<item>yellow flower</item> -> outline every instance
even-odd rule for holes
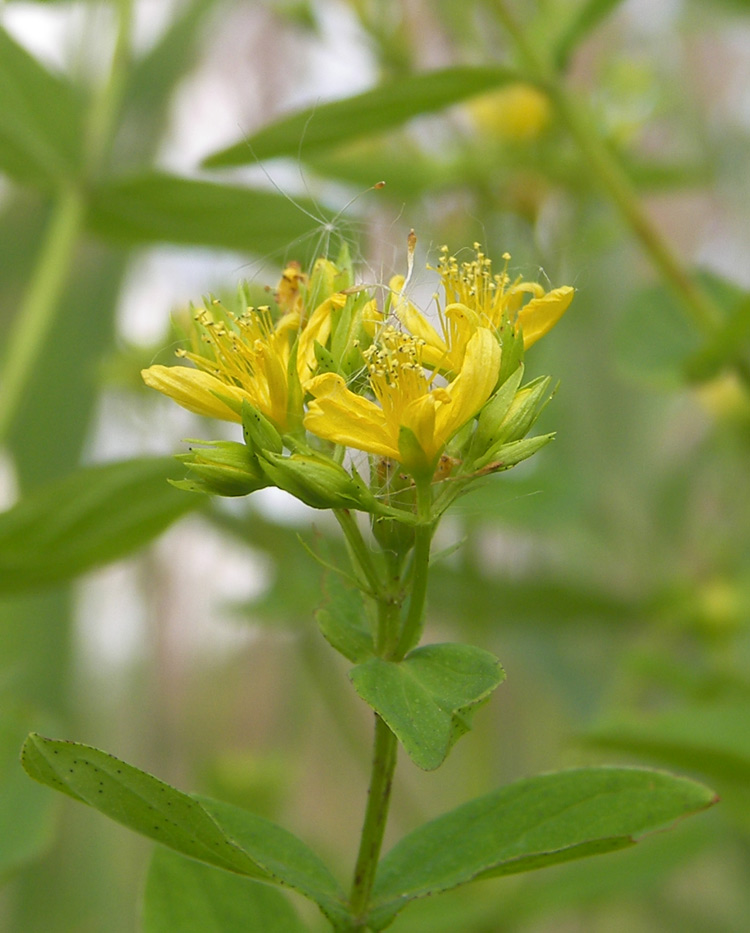
[[[202,308],[195,313],[191,351],[179,350],[177,355],[191,361],[195,367],[154,365],[141,373],[146,384],[165,394],[190,411],[223,420],[242,422],[242,402],[246,401],[263,414],[281,431],[290,429],[290,407],[299,409],[297,420],[302,416],[302,388],[314,376],[316,365],[315,342],[325,345],[331,336],[331,314],[346,303],[346,296],[340,292],[330,294],[337,268],[324,260],[318,260],[314,270],[315,292],[328,292],[316,307],[306,307],[308,280],[296,263],[290,263],[283,272],[275,297],[283,313],[275,324],[269,307],[249,308],[238,317],[216,303],[213,312]],[[294,364],[291,356],[296,345]]]
[[[507,253],[503,256],[506,266],[502,273],[493,275],[491,260],[480,251],[479,244],[474,244],[475,259],[459,263],[455,256],[448,256],[448,247],[442,247],[437,267],[445,297],[443,302],[435,295],[438,310],[439,330],[410,302],[402,296],[404,276],[395,276],[390,283],[394,313],[409,331],[426,342],[422,358],[426,365],[448,372],[458,372],[461,368],[468,342],[478,328],[487,328],[497,333],[506,325],[523,332],[524,348],[528,349],[554,326],[567,309],[575,291],[568,285],[546,292],[540,284],[519,279],[511,282],[506,270],[510,257]]]
[[[191,351],[178,350],[177,355],[194,363],[196,367],[155,365],[141,372],[147,385],[169,396],[185,408],[196,413],[225,420],[241,422],[242,401],[246,401],[260,411],[282,430],[286,428],[289,391],[290,330],[284,317],[275,326],[268,307],[251,308],[238,317],[226,311],[220,318],[201,308],[196,314]]]
[[[525,350],[547,333],[563,315],[573,298],[574,289],[568,285],[546,292],[539,283],[522,281],[520,277],[512,282],[507,273],[508,253],[502,254],[505,266],[501,274],[493,274],[491,260],[481,251],[479,243],[474,243],[475,259],[459,263],[455,256],[448,256],[448,247],[442,247],[437,268],[446,297],[446,307],[442,313],[448,318],[450,312],[456,316],[459,308],[465,313],[477,315],[479,324],[497,331],[507,322],[516,330],[522,330]],[[532,298],[523,304],[529,294]]]
[[[528,142],[540,136],[550,122],[551,109],[548,97],[534,86],[522,82],[518,82],[475,98],[469,103],[468,107],[478,126],[492,135],[513,142]]]
[[[400,461],[408,471],[432,467],[443,448],[456,432],[479,411],[495,388],[500,362],[500,347],[494,335],[487,328],[478,328],[467,343],[461,371],[445,386],[436,386],[436,376],[427,372],[423,365],[424,341],[386,325],[375,343],[364,352],[374,401],[349,391],[342,377],[334,373],[320,374],[308,384],[307,390],[313,397],[304,420],[305,427],[318,436],[336,443]],[[405,452],[399,442],[404,427],[412,432],[421,452]]]

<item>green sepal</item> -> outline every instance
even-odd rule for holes
[[[435,460],[429,460],[411,428],[401,425],[399,432],[398,446],[399,450],[399,460],[405,470],[417,480],[431,480],[434,473]]]
[[[481,410],[478,419],[476,429],[469,451],[467,459],[474,460],[488,449],[494,442],[493,438],[506,417],[514,399],[522,378],[524,369],[523,365],[519,365],[513,373],[490,398]]]
[[[474,465],[476,470],[491,472],[497,472],[509,469],[526,459],[530,458],[555,437],[555,432],[523,439],[500,445],[487,452],[484,457],[478,459]]]
[[[246,401],[243,401],[241,411],[244,438],[247,445],[253,452],[270,450],[279,454],[283,449],[283,442],[277,429],[265,415]]]
[[[515,329],[506,315],[498,333],[502,351],[500,369],[498,377],[498,385],[503,385],[523,362],[524,356],[523,336],[519,329]]]
[[[488,416],[482,428],[482,444],[477,443],[476,448],[477,464],[482,459],[486,451],[497,448],[502,444],[506,444],[523,438],[537,419],[546,402],[545,395],[549,389],[550,378],[542,375],[516,392],[504,416],[497,421]]]
[[[201,442],[205,447],[191,449],[189,453],[177,455],[177,459],[186,465],[190,471],[187,479],[182,481],[173,481],[173,485],[183,489],[230,497],[244,496],[268,485],[268,480],[259,467],[257,462],[246,445],[229,441]]]
[[[314,343],[314,349],[317,365],[316,374],[320,374],[332,372],[338,373],[338,368],[334,357],[330,350],[323,346],[317,339]]]

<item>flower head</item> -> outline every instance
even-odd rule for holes
[[[496,384],[500,359],[500,348],[493,334],[485,328],[478,328],[467,344],[461,371],[446,385],[438,385],[436,374],[425,369],[423,357],[425,343],[422,339],[388,326],[364,353],[373,400],[352,392],[339,374],[327,373],[314,378],[306,389],[313,397],[304,420],[305,427],[314,434],[337,443],[400,461],[407,470],[433,467],[444,446],[462,426],[474,416],[488,399]],[[417,450],[406,449],[402,441],[404,428],[416,439]]]
[[[283,272],[275,297],[282,314],[276,321],[269,307],[248,308],[238,316],[215,302],[210,310],[201,307],[194,315],[190,350],[177,350],[177,355],[191,362],[193,366],[153,366],[143,371],[142,376],[147,385],[171,397],[188,410],[219,419],[241,422],[243,400],[262,413],[281,431],[287,430],[294,415],[298,423],[302,414],[302,387],[312,378],[317,367],[315,344],[325,345],[331,334],[331,315],[346,303],[344,293],[332,291],[338,271],[328,260],[317,260],[311,284],[296,263],[289,264]]]
[[[395,276],[390,282],[393,310],[405,327],[424,341],[423,361],[428,365],[446,372],[458,372],[461,368],[468,343],[478,328],[487,328],[499,335],[506,326],[523,333],[524,348],[528,348],[554,326],[570,304],[575,291],[567,285],[546,293],[540,284],[519,279],[512,282],[506,271],[510,255],[504,253],[505,267],[501,273],[493,274],[491,261],[474,243],[475,256],[473,260],[460,262],[443,246],[436,270],[440,275],[444,298],[437,295],[438,321],[436,326],[403,295],[404,276]]]
[[[477,316],[478,324],[499,331],[508,323],[516,331],[522,331],[525,350],[547,333],[560,319],[572,301],[574,290],[571,286],[563,286],[547,292],[538,282],[524,282],[520,277],[512,281],[506,270],[511,254],[502,254],[505,265],[501,273],[493,273],[491,260],[481,251],[480,244],[474,243],[475,256],[472,260],[459,262],[455,256],[450,255],[447,246],[442,247],[437,268],[445,294],[446,306],[443,313],[447,318],[451,312],[454,316],[460,313]]]
[[[146,384],[171,397],[188,410],[219,419],[241,422],[242,401],[247,401],[283,430],[286,426],[289,395],[289,364],[291,348],[289,329],[284,317],[275,325],[268,307],[252,308],[238,316],[222,309],[217,303],[215,313],[201,308],[195,313],[190,350],[178,349],[177,355],[193,363],[194,367],[153,365],[141,373]]]

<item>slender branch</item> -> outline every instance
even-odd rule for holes
[[[397,760],[397,739],[381,718],[375,714],[375,733],[372,770],[365,816],[350,896],[350,910],[353,918],[352,933],[366,929],[366,914],[374,882],[385,830],[389,808],[393,777]]]
[[[61,296],[67,281],[73,254],[83,225],[84,203],[80,193],[72,187],[60,193],[54,206],[41,246],[35,272],[23,301],[14,318],[12,329],[7,342],[2,379],[2,405],[0,409],[0,442],[5,439],[31,378],[46,339],[53,325]]]
[[[493,6],[524,61],[532,79],[544,89],[593,172],[653,262],[675,293],[679,296],[686,311],[702,332],[712,335],[721,325],[723,317],[721,309],[697,282],[689,274],[643,209],[638,194],[620,163],[602,139],[588,114],[566,89],[560,75],[540,56],[508,9],[504,0],[495,0]]]
[[[0,408],[0,443],[6,439],[57,315],[61,299],[69,278],[74,253],[84,225],[86,204],[81,181],[67,180],[59,189],[41,246],[35,270],[24,299],[15,317],[5,354],[2,381],[3,404]],[[88,115],[83,171],[90,176],[99,169],[112,138],[115,119],[122,96],[129,53],[133,0],[119,0],[119,19],[117,39],[109,77],[105,86],[94,102]]]
[[[349,510],[343,509],[335,509],[334,514],[342,529],[355,565],[362,573],[370,589],[370,593],[375,599],[379,599],[382,593],[382,583],[371,553],[364,540],[356,521]]]
[[[408,612],[398,641],[392,655],[391,660],[401,660],[408,651],[418,643],[422,631],[429,570],[430,549],[434,530],[434,522],[431,517],[432,501],[432,489],[429,481],[424,483],[417,483],[418,514],[420,521],[415,530],[414,552],[412,562],[411,591]]]

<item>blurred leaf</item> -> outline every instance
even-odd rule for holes
[[[175,243],[215,246],[245,252],[253,252],[264,256],[289,251],[299,241],[314,234],[325,224],[325,218],[315,219],[320,209],[316,204],[298,199],[294,202],[278,194],[245,188],[187,179],[160,173],[148,173],[133,177],[104,183],[93,192],[89,220],[92,231],[113,241],[128,245],[161,241]]]
[[[180,9],[164,33],[148,52],[132,64],[127,77],[128,81],[123,102],[123,114],[119,129],[117,152],[120,160],[132,169],[134,160],[150,160],[158,146],[167,125],[167,113],[175,86],[199,61],[199,47],[205,20],[216,5],[217,0],[193,0],[184,9]]]
[[[704,368],[720,354],[729,350],[725,345],[723,331],[709,346],[704,359],[701,355],[703,349],[701,336],[689,320],[677,300],[666,286],[660,284],[636,293],[618,323],[616,349],[620,363],[627,372],[656,387],[676,388],[683,386],[691,373],[691,367],[700,371],[702,359]],[[700,273],[697,278],[717,304],[726,310],[727,319],[744,295],[736,285],[713,274]],[[739,327],[743,334],[748,325],[745,304],[739,307],[733,323],[727,329],[727,337],[731,346],[733,330]]]
[[[585,733],[584,739],[587,744],[606,749],[614,749],[650,758],[655,761],[699,772],[711,777],[750,783],[750,699],[688,705],[677,709],[656,715],[617,719],[603,722]]]
[[[21,181],[47,187],[75,175],[81,159],[81,145],[83,137],[83,105],[71,85],[49,72],[4,30],[0,28],[0,154],[0,169]]]
[[[271,883],[283,883],[308,896],[332,917],[342,913],[337,884],[325,866],[309,848],[292,834],[268,821],[231,805],[198,797],[191,797],[150,775],[100,750],[77,743],[47,739],[32,732],[22,747],[22,765],[32,778],[98,810],[112,819],[147,837],[190,857],[232,872]]]
[[[200,499],[175,490],[166,481],[180,472],[173,458],[144,458],[85,468],[31,491],[11,509],[0,515],[0,593],[10,593],[67,580],[89,569],[122,557],[151,540],[178,518],[200,503]]]
[[[374,658],[352,669],[350,676],[357,692],[382,718],[398,738],[413,761],[423,770],[432,770],[440,766],[456,741],[470,729],[473,714],[489,697],[491,693],[506,677],[496,657],[475,646],[456,644],[437,644],[417,648],[398,663]]]
[[[301,924],[286,896],[270,886],[187,859],[158,845],[154,852],[147,877],[143,906],[143,933],[234,933],[241,930],[257,930],[266,933],[304,933],[306,928]]]
[[[3,699],[0,717],[0,826],[0,883],[9,874],[23,864],[41,855],[52,844],[55,822],[56,800],[39,787],[28,781],[19,765],[18,749],[27,731],[30,715],[15,707],[7,694]]]
[[[555,59],[558,67],[562,69],[566,67],[571,55],[579,45],[623,0],[581,0],[574,16],[556,44],[555,53]]]
[[[750,334],[750,298],[745,298],[732,311],[727,322],[717,335],[708,341],[706,345],[686,362],[686,372],[689,378],[704,381],[716,376],[722,368],[738,363],[743,357],[747,360]]]
[[[331,574],[326,581],[325,589],[329,600],[316,613],[316,620],[323,635],[332,647],[354,663],[362,663],[374,655],[374,644],[361,592],[351,587],[346,587],[338,578]]]
[[[713,792],[703,785],[661,772],[642,769],[590,768],[542,775],[523,780],[468,803],[418,828],[398,843],[381,861],[373,894],[376,906],[369,921],[374,930],[384,929],[402,907],[411,899],[439,893],[470,881],[533,870],[587,856],[621,849],[634,844],[637,838],[671,824],[686,815],[705,809],[717,801]]]
[[[517,74],[506,68],[496,67],[457,67],[415,74],[352,97],[315,106],[283,118],[232,146],[208,157],[203,163],[205,167],[222,167],[247,164],[281,156],[305,158],[322,150],[397,127],[413,117],[439,110],[518,78]]]

